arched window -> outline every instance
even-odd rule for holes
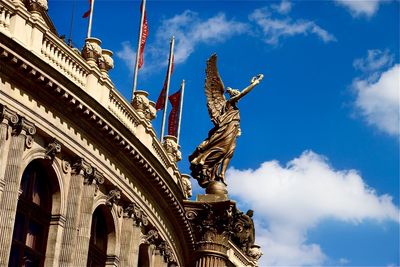
[[[16,267],[36,267],[43,266],[45,257],[46,245],[51,215],[51,208],[52,204],[50,182],[46,169],[42,165],[39,161],[35,160],[28,165],[23,174],[20,186],[20,195],[18,200],[16,216],[13,233],[13,238],[9,266]]]
[[[107,225],[106,217],[102,209],[105,207],[101,206],[94,211],[93,215],[91,229],[91,235],[89,247],[88,259],[87,266],[90,267],[104,267],[106,263],[107,257],[107,253],[108,235],[111,230]]]

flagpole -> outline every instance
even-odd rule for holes
[[[143,24],[145,15],[146,1],[147,0],[143,0],[142,3],[141,17],[140,21],[140,25],[137,50],[136,56],[136,60],[134,72],[133,83],[132,94],[131,98],[131,102],[133,101],[135,90],[136,92],[137,84],[137,79],[139,60],[140,56],[141,42],[143,31]]]
[[[169,91],[170,79],[172,67],[172,63],[174,50],[174,41],[175,43],[174,35],[171,39],[170,44],[170,48],[169,61],[167,77],[167,82],[166,89],[164,107],[163,114],[162,127],[161,131],[160,140],[162,141],[164,136],[164,132],[166,117],[168,101]]]
[[[94,4],[95,0],[91,0],[90,12],[89,21],[87,34],[87,38],[90,38],[91,37],[92,21],[94,8]]]
[[[184,94],[185,86],[185,80],[182,80],[181,86],[181,90],[180,105],[179,119],[178,123],[177,138],[177,144],[179,145],[180,132],[181,126],[182,113],[183,105]]]

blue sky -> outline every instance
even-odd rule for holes
[[[155,101],[162,87],[166,70],[170,36],[176,36],[175,69],[171,81],[171,92],[177,90],[182,79],[186,79],[186,87],[181,140],[183,160],[178,164],[182,172],[189,173],[187,156],[203,141],[212,125],[208,116],[204,92],[205,62],[212,53],[217,52],[219,71],[226,86],[242,89],[249,84],[250,78],[261,72],[266,76],[261,84],[240,102],[242,135],[238,140],[235,154],[231,162],[227,180],[230,195],[244,211],[249,208],[255,209],[256,240],[262,247],[264,254],[259,265],[300,266],[399,266],[399,102],[400,80],[399,49],[399,1],[339,1],[148,1],[147,10],[149,33],[145,51],[145,62],[138,79],[138,89],[149,91],[151,99]],[[102,39],[102,47],[114,51],[115,68],[109,73],[117,88],[128,100],[131,94],[133,66],[139,23],[139,1],[117,1],[95,0],[92,36]],[[60,34],[69,35],[72,1],[55,1],[49,0],[49,12]],[[80,18],[88,5],[87,1],[76,1],[72,42],[80,49],[83,45],[88,21]],[[161,115],[161,111],[153,124],[156,131],[160,133]],[[203,193],[192,179],[195,195]]]

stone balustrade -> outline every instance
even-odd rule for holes
[[[62,72],[74,82],[81,86],[85,87],[86,81],[86,77],[89,71],[89,69],[86,64],[78,53],[71,48],[67,46],[64,42],[57,37],[52,34],[46,34],[43,39],[41,51],[42,55],[45,57],[47,62],[54,67]]]

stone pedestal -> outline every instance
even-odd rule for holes
[[[228,266],[228,255],[227,255],[229,239],[233,223],[233,213],[235,209],[235,202],[228,200],[219,200],[225,196],[208,194],[208,195],[197,196],[205,201],[187,202],[186,211],[186,216],[198,230],[196,236],[196,250],[193,256],[192,266],[201,267],[224,267]]]

